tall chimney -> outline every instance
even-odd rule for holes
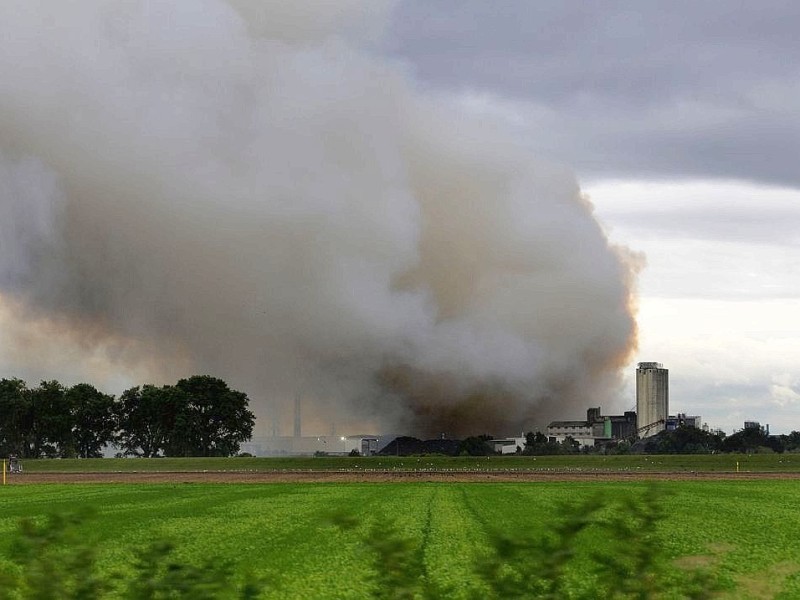
[[[297,438],[301,437],[301,401],[299,393],[295,395],[294,426],[294,437]]]

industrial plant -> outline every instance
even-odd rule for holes
[[[660,362],[638,362],[636,370],[636,406],[620,414],[603,414],[601,406],[589,407],[584,420],[559,420],[550,422],[545,431],[548,441],[560,443],[570,439],[582,448],[590,448],[623,441],[631,442],[652,437],[663,431],[672,431],[680,427],[704,428],[700,416],[679,413],[675,415],[669,415],[669,372]],[[303,435],[301,401],[299,396],[295,398],[293,436],[281,436],[274,432],[272,436],[258,438],[241,446],[244,451],[257,455],[300,455],[325,454],[334,455],[355,454],[367,456],[379,453],[398,436],[392,435],[339,435],[333,431],[328,435]],[[495,452],[501,454],[519,453],[525,446],[525,436],[523,432],[518,436],[491,439],[490,443]],[[413,438],[405,438],[409,447]],[[442,447],[435,451],[446,453]],[[434,440],[440,445],[443,440]]]
[[[552,421],[547,428],[547,436],[551,441],[560,442],[570,438],[583,447],[589,447],[615,441],[641,439],[651,437],[663,431],[671,431],[682,426],[702,428],[701,418],[680,413],[674,416],[669,416],[669,371],[659,362],[639,362],[636,371],[636,408],[621,415],[602,415],[601,407],[588,408],[586,421]]]

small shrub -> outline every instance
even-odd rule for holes
[[[488,532],[489,551],[474,567],[475,574],[484,585],[469,584],[468,597],[503,599],[551,599],[594,600],[598,598],[621,600],[645,600],[658,598],[709,599],[719,586],[716,577],[701,569],[677,568],[667,555],[658,534],[658,525],[665,516],[659,501],[660,489],[653,487],[642,494],[616,498],[597,495],[578,503],[561,505],[557,518],[540,534]],[[376,518],[361,542],[373,562],[374,598],[407,598],[430,599],[447,596],[438,593],[429,583],[422,557],[412,538],[405,536],[390,518]],[[344,529],[354,529],[359,525],[357,517],[339,513],[332,521]],[[587,536],[590,531],[601,536],[603,546],[594,550],[585,550]]]
[[[173,557],[174,545],[166,540],[157,541],[137,553],[133,576],[100,572],[96,563],[96,544],[86,536],[84,524],[92,515],[90,509],[72,514],[52,514],[42,525],[28,519],[21,521],[11,548],[13,567],[8,566],[0,571],[0,600],[96,600],[110,595],[127,600],[210,600],[229,599],[249,600],[257,598],[263,590],[263,583],[255,580],[248,581],[241,585],[234,581],[232,566],[227,562],[210,559],[199,566],[184,563]]]

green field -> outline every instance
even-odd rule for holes
[[[80,538],[98,551],[100,568],[106,572],[130,570],[135,551],[155,539],[171,539],[181,560],[199,565],[207,557],[233,561],[235,572],[267,577],[267,598],[364,598],[376,595],[384,567],[376,564],[375,528],[394,523],[395,534],[384,527],[382,535],[406,544],[427,587],[438,591],[443,598],[487,597],[486,583],[475,575],[476,567],[491,559],[492,551],[489,541],[493,532],[536,541],[560,515],[560,502],[579,502],[599,494],[606,498],[639,497],[649,489],[647,483],[586,483],[452,484],[448,483],[376,484],[341,483],[331,484],[33,485],[0,487],[0,557],[10,558],[15,531],[21,518],[30,517],[40,521],[51,512],[68,513],[90,505],[97,513],[82,528]],[[800,598],[800,513],[797,509],[800,482],[790,481],[739,481],[663,482],[656,489],[665,516],[655,532],[676,581],[682,577],[687,563],[707,565],[716,574],[728,598]],[[590,527],[577,539],[580,552],[603,548],[609,540]],[[591,574],[574,572],[573,585],[584,592],[595,584]],[[337,526],[330,516],[346,514],[353,519],[350,527]]]
[[[594,472],[736,472],[737,466],[741,471],[760,472],[800,472],[800,454],[776,454],[656,455],[608,455],[519,456],[464,457],[425,456],[421,457],[378,457],[360,458],[340,457],[230,458],[88,459],[45,459],[24,461],[25,470],[31,472],[67,472],[238,471],[325,470],[376,470],[421,469],[472,470],[476,469],[545,471],[552,470],[568,470]]]

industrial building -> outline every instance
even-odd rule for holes
[[[334,435],[330,436],[269,436],[253,438],[250,442],[241,445],[241,450],[256,456],[307,456],[317,454],[340,455],[347,455],[354,451],[358,452],[362,456],[370,456],[376,454],[393,437],[370,435],[362,435],[340,436]]]
[[[588,420],[586,421],[554,421],[549,424],[546,430],[546,434],[550,442],[562,442],[569,437],[582,446],[594,446],[595,442],[592,425]]]
[[[501,454],[511,454],[520,453],[525,447],[526,439],[524,435],[519,436],[521,437],[513,437],[492,439],[490,443],[493,447],[494,451]]]
[[[301,456],[324,455],[348,455],[356,452],[361,456],[373,456],[395,436],[387,435],[336,435],[334,426],[331,426],[331,435],[303,435],[302,410],[302,397],[299,393],[294,398],[293,436],[284,436],[278,435],[278,420],[273,421],[272,435],[265,435],[253,436],[248,442],[241,444],[240,450],[255,456]]]
[[[667,420],[669,416],[669,391],[668,370],[663,368],[663,364],[656,362],[639,362],[636,372],[636,408],[638,436],[642,438],[649,437],[667,429]]]
[[[562,442],[569,437],[583,446],[593,446],[599,443],[615,440],[632,438],[636,435],[636,412],[628,411],[621,415],[602,415],[601,407],[587,409],[587,417],[585,421],[553,421],[547,426],[546,434],[550,441]]]
[[[704,428],[700,416],[681,413],[669,416],[669,372],[659,362],[639,362],[636,371],[636,410],[627,411],[622,415],[602,416],[600,407],[588,409],[586,421],[552,421],[546,429],[549,441],[561,442],[568,438],[575,440],[582,446],[592,446],[614,440],[628,440],[651,437],[662,431],[673,431],[681,427]],[[750,424],[758,427],[758,423]]]
[[[668,417],[666,421],[666,431],[673,431],[681,427],[693,427],[699,429],[704,429],[700,415],[688,415],[684,413],[678,413],[677,415]]]

